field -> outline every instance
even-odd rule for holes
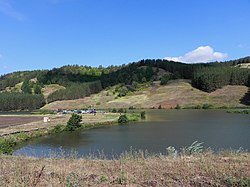
[[[45,115],[49,117],[50,121],[46,123],[44,123],[43,118],[44,116],[32,116],[34,115],[26,116],[0,116],[0,137],[16,133],[34,131],[40,129],[47,129],[51,127],[53,127],[59,124],[62,125],[66,125],[71,115],[67,114],[68,115]],[[82,116],[83,118],[81,123],[84,124],[88,124],[103,123],[117,121],[119,116],[119,114],[103,113],[97,113],[96,115],[92,114],[83,114]]]
[[[150,108],[155,107],[156,109],[160,105],[165,108],[174,108],[178,104],[182,107],[192,107],[197,105],[210,104],[216,107],[241,107],[245,106],[240,101],[245,94],[247,93],[249,88],[245,86],[232,86],[228,85],[211,93],[204,92],[195,88],[191,85],[189,80],[175,80],[170,82],[164,86],[160,86],[158,81],[154,83],[150,86],[140,91],[136,92],[124,97],[117,97],[117,94],[113,94],[114,88],[109,89],[82,99],[61,101],[58,101],[48,104],[42,108],[47,109],[61,109],[65,108],[70,109],[76,109],[87,108],[90,106],[96,108],[128,108],[131,106],[138,108]]]
[[[10,126],[25,124],[33,122],[40,121],[43,119],[41,116],[0,116],[0,128],[2,128]]]
[[[6,156],[0,155],[0,186],[97,186],[101,187],[110,186],[140,186],[145,187],[149,186],[153,187],[160,186],[223,186],[250,186],[250,153],[223,153],[216,155],[209,152],[191,156],[170,157],[161,155],[145,157],[145,154],[139,152],[134,155],[128,154],[116,160],[110,160],[94,158],[90,159],[89,158],[75,159],[73,154],[71,158],[40,158]]]

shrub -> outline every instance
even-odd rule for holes
[[[128,121],[139,121],[140,119],[140,114],[136,113],[131,113],[133,114],[130,114],[126,117],[128,117]]]
[[[127,112],[126,109],[120,108],[120,110],[119,108],[117,112],[120,113],[126,113]]]
[[[121,124],[126,124],[128,121],[128,117],[125,115],[121,115],[118,120],[118,123]]]
[[[119,92],[118,96],[121,97],[122,97],[126,96],[129,90],[128,91],[127,87],[123,86],[119,91]]]
[[[196,109],[202,109],[202,106],[198,105],[197,105],[193,108]]]
[[[146,113],[147,112],[143,111],[139,114],[141,115],[141,119],[145,119],[146,117]]]
[[[208,104],[203,104],[202,109],[211,109],[212,107],[212,105]]]
[[[176,109],[181,109],[180,105],[178,103],[175,108]]]
[[[166,85],[171,78],[171,75],[170,74],[166,74],[161,77],[160,85]]]
[[[72,113],[72,115],[67,123],[66,130],[72,131],[81,126],[80,123],[82,119],[82,116],[78,115],[74,113],[73,115]]]
[[[118,111],[115,109],[116,108],[112,109],[112,111],[110,112],[115,113]]]
[[[10,137],[8,138],[1,138],[0,141],[0,154],[12,154],[14,150],[13,149],[13,148],[16,144],[16,140],[15,142],[14,138]]]

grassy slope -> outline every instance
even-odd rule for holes
[[[110,90],[101,92],[82,99],[62,101],[57,101],[49,104],[44,107],[44,109],[65,109],[86,108],[90,106],[97,108],[127,108],[131,106],[134,106],[138,108],[146,108],[157,107],[161,105],[165,108],[175,107],[178,104],[184,107],[192,106],[197,105],[201,105],[206,103],[211,104],[216,107],[229,106],[227,107],[241,106],[245,106],[240,103],[240,99],[247,93],[248,89],[246,86],[226,86],[211,93],[207,93],[199,90],[191,86],[188,80],[177,80],[171,81],[165,86],[160,86],[159,83],[155,83],[149,87],[141,91],[137,92],[125,97],[115,99],[116,95],[113,94],[114,87]],[[109,93],[107,97],[107,92]]]
[[[26,157],[0,156],[0,186],[103,186],[179,186],[250,186],[250,153],[235,154],[229,153],[223,153],[216,155],[209,153],[204,153],[193,156],[184,156],[175,158],[163,156],[152,156],[144,159],[144,153],[139,153],[133,157],[129,154],[117,160],[95,159],[74,159],[74,157],[66,159],[62,158],[41,158],[41,159]]]
[[[61,89],[65,89],[66,88],[57,84],[51,84],[49,85],[45,85],[45,86],[42,90],[42,92],[45,98],[49,97],[47,96],[54,92]]]
[[[236,65],[236,67],[245,68],[250,68],[250,63],[244,63]]]

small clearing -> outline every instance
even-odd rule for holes
[[[66,88],[58,84],[51,84],[49,85],[45,85],[45,86],[42,90],[42,92],[45,98],[49,97],[47,96],[54,92],[61,89],[65,89]]]

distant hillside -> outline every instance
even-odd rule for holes
[[[191,88],[197,90],[204,92],[211,93],[228,85],[236,86],[250,86],[250,69],[244,67],[249,63],[250,57],[224,62],[220,62],[193,64],[189,64],[159,59],[148,59],[119,66],[110,66],[106,68],[100,66],[99,68],[86,66],[70,65],[50,70],[40,70],[17,72],[11,73],[0,77],[0,92],[10,93],[25,93],[27,98],[29,96],[42,94],[45,99],[45,102],[49,103],[57,101],[85,98],[91,95],[114,86],[119,85],[116,101],[125,99],[125,96],[137,93],[141,85],[150,85],[157,80],[159,83],[153,90],[159,91],[161,87],[169,83],[174,82],[179,79],[189,79]],[[10,103],[15,100],[11,97],[21,96],[16,94],[11,94],[5,104],[9,102],[15,109],[15,103]],[[249,103],[249,96],[240,95],[244,98],[244,104]],[[166,106],[170,105],[160,101],[153,103]],[[228,92],[232,91],[236,93],[228,93],[230,95],[238,94],[237,90],[228,90]],[[140,103],[141,107],[156,106]],[[149,98],[150,102],[158,99],[156,98]],[[189,93],[191,97],[196,97],[194,93]],[[33,108],[39,108],[40,104]],[[108,104],[111,105],[114,100]],[[193,103],[197,103],[194,99]],[[180,102],[178,100],[175,104]],[[175,90],[173,85],[172,89]],[[192,102],[186,102],[189,104]],[[144,97],[139,98],[143,99]]]
[[[124,97],[117,97],[118,93],[114,93],[115,87],[109,89],[82,99],[73,100],[59,101],[53,102],[43,107],[43,109],[50,109],[54,110],[67,108],[68,109],[76,109],[87,108],[90,106],[96,108],[127,108],[131,107],[140,108],[158,108],[161,104],[161,107],[166,108],[174,108],[177,104],[183,107],[190,108],[199,106],[201,107],[205,104],[212,105],[212,107],[241,107],[246,106],[240,102],[242,98],[247,93],[249,88],[245,86],[226,86],[213,92],[209,93],[201,91],[195,88],[191,85],[189,80],[174,80],[163,86],[159,86],[159,82],[154,83],[148,87],[134,93],[128,95]]]

